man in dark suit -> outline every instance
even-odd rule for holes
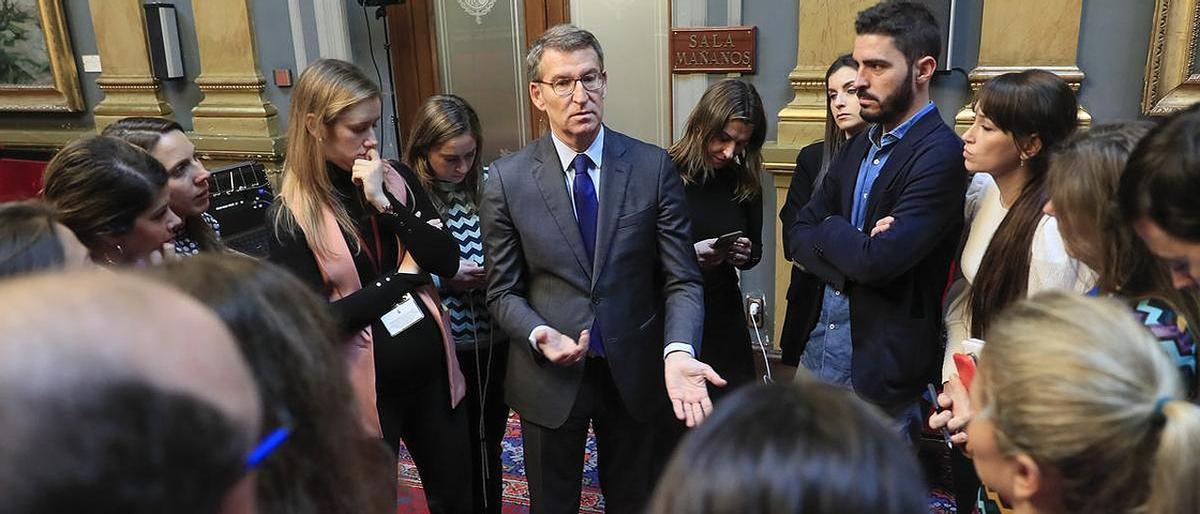
[[[912,438],[921,424],[918,397],[941,358],[941,298],[962,228],[967,175],[963,163],[961,139],[943,121],[929,98],[929,87],[941,46],[936,20],[926,7],[916,3],[886,1],[858,13],[853,57],[860,65],[855,84],[863,118],[874,125],[850,141],[833,166],[820,190],[787,228],[791,256],[826,283],[819,313],[801,357],[801,364],[820,379],[844,384],[891,415],[902,433]]]
[[[527,60],[531,101],[548,117],[551,134],[492,164],[480,206],[488,273],[488,305],[504,332],[519,337],[510,348],[506,386],[508,403],[521,415],[525,459],[533,512],[574,512],[578,511],[584,446],[589,422],[593,423],[598,443],[600,480],[610,512],[640,512],[654,485],[656,419],[666,412],[669,397],[677,417],[691,426],[701,421],[711,409],[705,382],[725,383],[710,367],[697,361],[703,317],[702,284],[686,218],[682,183],[665,151],[603,127],[602,117],[606,78],[601,47],[590,32],[564,24],[547,31],[532,44]]]

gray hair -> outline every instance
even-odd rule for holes
[[[604,54],[596,37],[590,32],[570,24],[561,24],[550,28],[532,43],[526,58],[526,69],[528,81],[539,80],[539,66],[545,49],[551,49],[566,52],[590,48],[596,52],[602,71],[604,64]]]

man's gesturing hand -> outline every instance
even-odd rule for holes
[[[724,386],[727,382],[716,373],[712,367],[699,361],[686,352],[678,351],[669,354],[665,359],[665,384],[677,418],[685,422],[688,427],[696,427],[712,410],[712,403],[707,393],[706,382],[710,382],[717,386]]]
[[[535,335],[535,340],[539,349],[546,358],[555,364],[562,366],[571,366],[586,356],[589,345],[589,330],[582,330],[578,342],[550,327],[540,329]]]

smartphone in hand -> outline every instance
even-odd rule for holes
[[[731,232],[718,237],[712,245],[712,248],[718,250],[723,250],[731,247],[736,240],[744,236],[744,231],[738,229],[737,231]]]

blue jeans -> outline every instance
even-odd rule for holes
[[[810,335],[808,344],[800,357],[800,363],[817,378],[825,382],[852,388],[851,374],[852,349],[849,301],[847,296],[827,285],[824,290],[821,312],[817,323]]]
[[[800,364],[821,381],[853,389],[851,370],[853,353],[850,318],[850,305],[847,296],[827,285],[823,292],[822,309],[818,321],[810,335],[808,344],[800,357]],[[891,421],[890,425],[897,434],[910,445],[914,444],[923,422],[919,399],[915,399],[911,402],[880,407]]]

